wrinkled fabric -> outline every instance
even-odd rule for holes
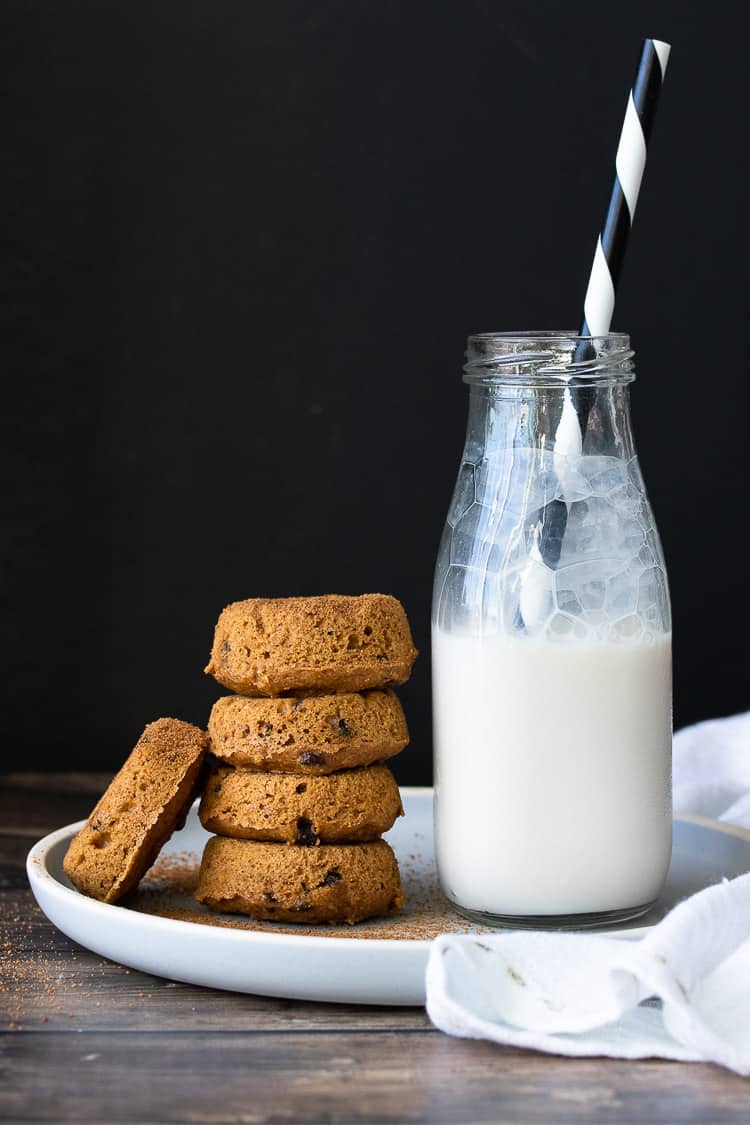
[[[427,1011],[435,1026],[451,1035],[489,1040],[568,1056],[654,1057],[687,1061],[709,1061],[750,1076],[750,874],[704,889],[678,905],[642,939],[636,941],[578,933],[502,932],[488,936],[445,935],[432,942],[426,977]],[[750,712],[727,720],[711,721],[677,733],[674,744],[675,809],[750,826]]]
[[[730,718],[706,721],[676,732],[673,743],[673,798],[675,811],[697,814],[750,828],[750,711]]]

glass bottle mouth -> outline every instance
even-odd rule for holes
[[[617,333],[595,336],[583,336],[574,331],[524,331],[474,334],[468,337],[463,380],[471,384],[489,385],[508,382],[538,386],[556,386],[567,383],[582,385],[601,382],[630,383],[635,377],[632,351],[629,334]]]

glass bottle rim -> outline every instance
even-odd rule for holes
[[[501,383],[530,384],[536,386],[555,386],[568,383],[582,384],[603,382],[630,383],[635,377],[632,350],[628,333],[615,332],[599,335],[583,335],[574,330],[534,330],[528,331],[477,333],[468,337],[463,381],[471,384],[490,385]]]

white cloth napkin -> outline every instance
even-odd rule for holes
[[[631,1058],[657,1057],[687,1061],[711,1061],[750,1076],[750,874],[705,889],[681,903],[640,941],[564,933],[507,932],[489,936],[445,935],[432,942],[426,977],[427,1011],[435,1026],[452,1035],[487,1039],[562,1055]],[[674,790],[676,810],[701,814],[750,826],[750,716],[749,712],[731,719],[710,721],[676,733],[674,741]]]
[[[739,715],[728,718],[703,722],[676,732],[673,742],[673,801],[675,811],[702,815],[750,828],[750,710]]]

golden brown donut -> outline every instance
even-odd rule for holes
[[[221,697],[213,707],[208,724],[213,753],[225,763],[249,769],[310,774],[323,774],[382,761],[399,753],[408,743],[408,729],[400,702],[393,691],[372,690],[364,692],[286,697],[273,699],[233,696]]]
[[[201,768],[208,743],[207,733],[190,724],[173,718],[160,718],[146,727],[137,744],[97,804],[83,827],[71,842],[64,860],[64,872],[80,892],[111,904],[134,889],[176,828],[181,827],[199,785]]]
[[[223,610],[216,625],[212,652],[206,672],[228,689],[249,696],[270,696],[307,689],[323,692],[352,691],[402,684],[407,680],[417,654],[402,604],[391,595],[367,594],[358,596],[333,595],[271,599],[260,598],[232,603]]]
[[[284,844],[216,837],[211,838],[205,848],[195,898],[216,910],[248,914],[257,919],[304,923],[337,922],[355,923],[371,916],[393,913],[402,906],[403,894],[396,859],[390,847],[382,840],[369,843],[325,845],[317,847],[297,847]]]
[[[199,813],[202,824],[210,832],[223,836],[264,841],[277,841],[303,845],[372,841],[390,829],[397,817],[404,814],[398,788],[392,773],[385,765],[377,765],[317,777],[298,774],[264,773],[221,767],[212,771],[206,782]]]

